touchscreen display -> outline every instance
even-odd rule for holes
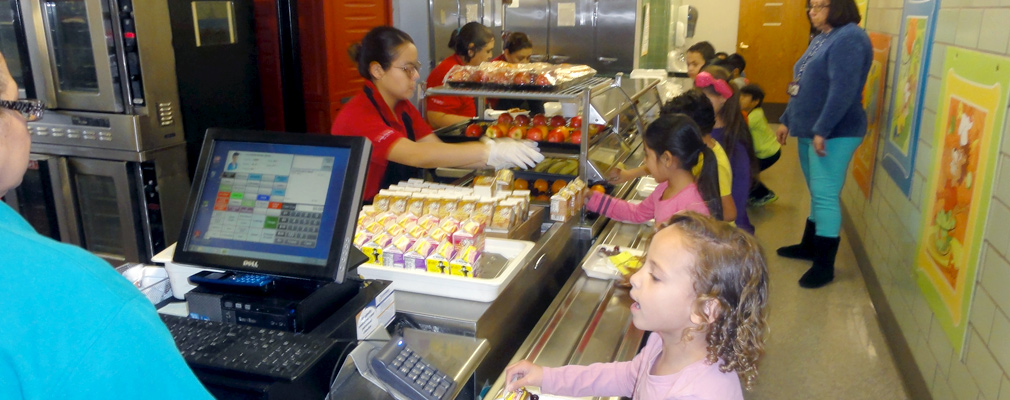
[[[201,253],[324,266],[329,254],[350,152],[348,148],[220,141],[215,144],[205,180],[202,184],[198,207],[191,229],[187,250]]]

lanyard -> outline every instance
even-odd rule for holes
[[[820,35],[815,38],[815,43],[810,47],[809,52],[805,53],[801,59],[801,63],[799,69],[795,78],[794,82],[798,83],[801,79],[803,75],[807,65],[811,58],[815,56],[822,46],[826,41],[831,32],[829,32],[822,36]]]

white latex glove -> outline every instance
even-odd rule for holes
[[[509,138],[501,138],[492,140],[490,139],[483,141],[488,148],[488,154],[487,165],[491,166],[497,169],[516,167],[527,169],[534,166],[544,159],[535,142],[526,140],[517,140]]]

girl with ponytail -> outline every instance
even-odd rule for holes
[[[636,204],[594,192],[587,203],[586,209],[620,221],[642,223],[654,218],[658,226],[680,211],[689,210],[721,219],[723,210],[719,190],[719,179],[716,162],[703,165],[697,184],[692,171],[701,157],[711,160],[716,157],[703,140],[698,125],[684,114],[668,114],[662,116],[647,127],[644,136],[644,144],[646,152],[645,166],[658,184],[654,192],[641,202]]]

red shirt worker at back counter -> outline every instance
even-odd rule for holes
[[[490,29],[476,22],[470,22],[453,32],[448,45],[455,53],[448,57],[435,67],[429,75],[426,82],[428,88],[442,86],[445,77],[455,65],[468,65],[475,66],[485,61],[490,61],[495,42],[493,34]],[[459,96],[426,96],[426,114],[427,120],[434,128],[439,128],[470,120],[476,116],[476,105],[473,97]]]
[[[522,167],[527,168],[536,165],[543,158],[534,142],[502,139],[452,144],[442,142],[425,122],[418,111],[409,101],[415,89],[420,67],[417,58],[417,50],[410,36],[395,27],[382,26],[370,30],[361,41],[349,50],[351,57],[357,64],[359,74],[366,79],[364,89],[343,107],[335,119],[330,133],[337,135],[368,137],[373,146],[365,186],[364,199],[369,202],[380,189],[402,180],[419,176],[421,168],[452,167],[482,167],[486,165],[498,168]]]

